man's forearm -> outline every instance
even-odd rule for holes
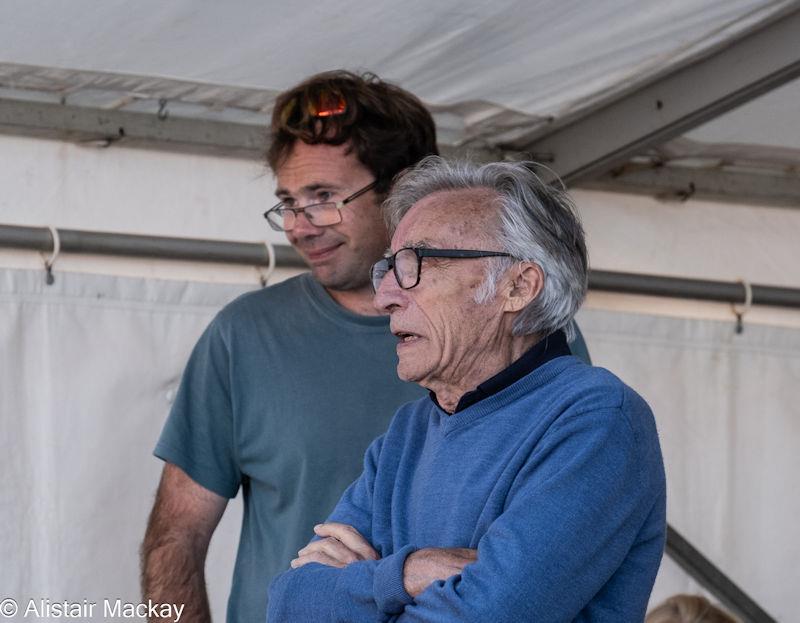
[[[141,549],[141,582],[144,599],[163,604],[174,604],[180,613],[180,620],[189,623],[209,623],[210,618],[204,573],[205,560],[211,537],[227,505],[227,499],[194,482],[180,467],[167,463],[164,468],[153,508],[149,518],[144,540]]]
[[[404,589],[414,599],[434,582],[446,580],[451,577],[462,573],[464,567],[477,561],[477,550],[466,548],[425,548],[412,553],[406,558],[403,571],[403,579]]]
[[[192,545],[180,540],[165,538],[157,539],[148,534],[142,547],[142,570],[141,579],[143,599],[160,604],[173,604],[178,608],[184,606],[180,614],[180,620],[189,623],[210,623],[211,619],[205,583],[204,569],[206,550],[199,551]],[[158,622],[174,621],[179,620],[159,618]]]

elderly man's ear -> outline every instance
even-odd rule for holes
[[[506,296],[503,310],[509,312],[516,312],[521,310],[539,295],[544,285],[544,275],[540,265],[530,262],[520,262],[510,268],[506,276],[504,292]]]

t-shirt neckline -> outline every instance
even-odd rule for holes
[[[301,277],[301,281],[309,297],[319,310],[335,322],[366,327],[374,327],[385,328],[389,323],[389,317],[383,315],[371,316],[358,314],[347,309],[337,303],[320,283],[316,281],[310,273],[304,273]]]

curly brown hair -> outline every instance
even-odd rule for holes
[[[375,190],[380,194],[387,193],[395,175],[429,155],[438,154],[434,121],[431,115],[418,98],[398,86],[382,81],[373,73],[356,74],[342,69],[317,74],[279,95],[274,105],[270,129],[270,143],[266,156],[270,168],[275,172],[290,154],[295,141],[300,140],[308,144],[349,144],[361,163],[373,173],[378,183]]]

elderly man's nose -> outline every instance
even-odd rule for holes
[[[390,313],[395,309],[403,304],[405,292],[398,284],[393,270],[389,270],[382,278],[377,287],[373,301],[373,305],[379,312]]]

